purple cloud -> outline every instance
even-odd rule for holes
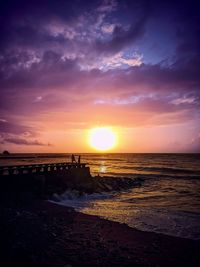
[[[11,122],[8,122],[8,121],[4,119],[0,119],[0,134],[5,134],[3,135],[10,134],[24,134],[28,135],[33,136],[35,135],[35,131],[32,127],[28,126],[26,126],[19,124]]]
[[[37,140],[28,140],[20,138],[15,138],[9,137],[11,138],[4,138],[2,142],[3,143],[10,143],[18,145],[34,146],[51,146],[53,145],[49,143],[47,144],[40,142]]]
[[[108,41],[105,41],[97,40],[95,49],[96,48],[98,52],[103,53],[105,52],[114,54],[119,51],[123,48],[131,44],[139,38],[144,34],[144,26],[147,18],[145,16],[145,20],[143,17],[141,20],[134,24],[130,26],[128,30],[124,30],[123,28],[119,26],[115,26],[112,36],[112,39]]]

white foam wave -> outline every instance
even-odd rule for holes
[[[79,191],[73,190],[68,190],[63,193],[64,194],[58,195],[57,193],[53,194],[52,198],[48,201],[59,203],[60,205],[69,206],[74,208],[78,211],[82,210],[81,209],[91,205],[91,202],[96,200],[107,199],[112,197],[117,193],[113,191],[111,192],[106,192],[89,194],[85,193],[80,194]]]

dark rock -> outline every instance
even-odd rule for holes
[[[10,152],[6,150],[5,151],[4,150],[2,154],[5,156],[11,155],[10,154]]]

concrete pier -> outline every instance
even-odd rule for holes
[[[0,191],[25,191],[29,191],[36,192],[42,194],[44,193],[51,194],[55,192],[61,192],[67,189],[72,189],[83,190],[91,187],[93,183],[93,179],[91,176],[89,167],[87,167],[85,163],[50,163],[46,164],[33,164],[27,165],[5,166],[0,166],[0,172],[1,186]]]
[[[1,183],[0,192],[0,197],[3,196],[3,199],[9,196],[15,195],[16,199],[21,198],[27,199],[27,196],[36,195],[43,198],[50,198],[63,193],[67,190],[75,190],[80,193],[95,193],[115,191],[126,190],[139,185],[143,182],[140,178],[136,179],[121,177],[104,177],[96,176],[92,177],[90,173],[90,168],[84,163],[49,163],[47,164],[34,164],[26,165],[6,166],[0,167],[0,179]]]
[[[76,164],[74,163],[49,163],[47,164],[36,164],[26,165],[6,166],[0,166],[0,176],[19,175],[27,174],[27,173],[31,174],[36,173],[34,174],[53,172],[57,172],[64,171],[72,169],[80,169],[87,168],[85,163]]]

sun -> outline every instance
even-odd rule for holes
[[[90,130],[89,139],[89,144],[94,148],[97,150],[102,151],[106,151],[116,146],[117,142],[117,135],[111,128],[107,127],[97,127],[99,128],[94,128]]]

